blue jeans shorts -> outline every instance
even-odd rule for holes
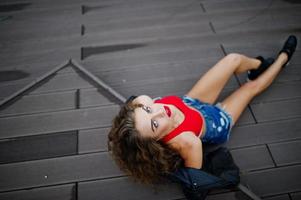
[[[232,128],[233,124],[233,120],[231,116],[226,111],[222,109],[220,104],[213,105],[206,103],[202,102],[197,99],[192,98],[184,95],[182,98],[183,102],[192,107],[198,110],[203,116],[205,120],[206,127],[205,134],[201,140],[206,143],[215,144],[220,144],[225,142],[229,140],[230,132]]]

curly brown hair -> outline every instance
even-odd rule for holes
[[[144,183],[151,184],[160,182],[163,176],[167,175],[183,165],[183,161],[179,154],[168,146],[160,141],[147,137],[141,136],[135,127],[134,110],[140,106],[130,102],[121,107],[119,114],[113,119],[113,124],[108,136],[108,148],[113,158],[122,171],[129,175],[137,181]]]

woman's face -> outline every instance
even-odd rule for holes
[[[142,136],[149,137],[159,140],[160,139],[174,129],[175,126],[174,113],[173,107],[167,104],[155,103],[150,97],[145,95],[142,95],[133,100],[133,104],[142,104],[143,106],[135,109],[134,113],[134,117],[136,125],[136,128]]]

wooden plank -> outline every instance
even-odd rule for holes
[[[39,2],[34,3],[30,2],[30,5],[21,11],[16,11],[8,12],[9,14],[15,16],[9,20],[5,21],[3,25],[11,25],[13,28],[13,24],[18,26],[16,26],[16,28],[23,23],[24,29],[26,25],[31,24],[39,24],[39,26],[41,26],[40,22],[48,22],[49,25],[55,28],[56,27],[60,26],[59,24],[55,23],[55,17],[59,18],[64,16],[65,17],[65,21],[69,21],[70,24],[71,25],[75,23],[70,23],[70,21],[72,18],[76,19],[76,17],[80,17],[78,10],[78,5],[71,5],[71,3],[66,5],[60,3],[59,5],[54,5],[49,4],[44,6]],[[64,23],[63,20],[60,24]],[[29,30],[20,30],[23,31],[27,31]],[[35,17],[39,15],[39,18]],[[5,4],[8,5],[12,5],[10,4]],[[10,30],[12,29],[11,27]]]
[[[90,31],[94,32],[102,29],[98,28],[103,27],[103,29],[110,30],[113,28],[116,30],[147,26],[149,22],[150,25],[159,24],[167,25],[168,24],[181,22],[184,20],[190,21],[209,22],[209,20],[214,21],[212,22],[218,21],[217,22],[225,20],[231,24],[239,25],[247,22],[251,18],[253,21],[257,17],[263,17],[266,15],[271,15],[280,14],[285,16],[288,13],[298,13],[299,7],[281,7],[280,5],[276,8],[268,9],[264,16],[262,16],[262,9],[256,10],[256,8],[248,7],[247,9],[231,11],[223,10],[223,15],[219,12],[206,12],[206,15],[202,13],[203,11],[199,5],[191,5],[190,7],[182,8],[183,9],[189,9],[189,16],[186,12],[179,15],[173,15],[167,12],[161,12],[156,15],[148,16],[147,14],[140,17],[132,16],[132,15],[121,18],[117,18],[115,13],[109,18],[104,21],[100,21],[99,26],[95,25],[97,24],[95,19],[106,17],[108,17],[103,14],[109,9],[101,10],[103,11],[98,13],[92,14],[93,18],[88,16],[85,22],[87,26],[87,33],[89,34]],[[138,14],[141,12],[136,10],[135,9],[134,13]],[[139,21],[144,21],[146,24],[140,24]],[[232,3],[239,5],[237,1]],[[91,22],[93,27],[89,26]],[[125,26],[125,24],[129,24],[129,26]],[[124,14],[128,16],[128,13]]]
[[[278,44],[279,49],[282,47],[283,43],[288,36],[288,32],[283,29],[284,30],[279,30],[275,31],[271,30],[251,30],[245,33],[239,32],[231,32],[233,33],[227,32],[220,33],[216,36],[220,43],[222,43],[228,54],[227,48],[230,44],[230,46],[236,45],[234,46],[241,46],[242,48],[245,46],[252,46],[256,49],[257,46],[273,45]],[[297,30],[292,30],[291,29],[290,34],[295,34],[299,35]],[[279,50],[275,49],[274,53],[278,53]],[[257,54],[253,56],[258,56]]]
[[[69,132],[65,132],[52,134],[23,137],[15,138],[4,140],[0,140],[0,164],[5,163],[17,162],[33,160],[70,155],[75,155],[77,152],[77,131],[71,131]]]
[[[155,16],[159,14],[166,13],[173,15],[180,13],[185,11],[187,13],[194,10],[199,9],[201,13],[202,11],[197,2],[187,2],[189,1],[181,2],[176,2],[172,1],[175,3],[167,2],[153,3],[149,4],[146,2],[136,2],[133,4],[115,4],[114,2],[112,6],[108,5],[102,9],[94,9],[87,13],[87,16],[91,15],[91,17],[97,17],[101,20],[104,21],[108,19],[116,18],[120,17],[121,18],[137,18],[145,16]],[[84,4],[88,6],[90,4]],[[99,6],[102,4],[98,4]]]
[[[294,20],[291,18],[286,17],[282,22],[281,19],[274,19],[276,20],[274,21],[263,20],[261,21],[257,21],[252,24],[248,24],[248,23],[241,25],[238,23],[236,24],[232,22],[233,24],[227,24],[227,22],[219,22],[215,24],[213,24],[214,27],[216,32],[221,33],[236,33],[240,32],[242,35],[251,33],[252,32],[258,32],[263,30],[261,29],[266,29],[267,31],[284,32],[286,31],[284,30],[292,30],[292,32],[297,32],[298,22],[296,22],[289,24],[285,24],[285,22]],[[278,21],[279,20],[279,24],[274,24]],[[301,18],[298,16],[296,16],[296,18]],[[229,19],[230,23],[232,19]]]
[[[11,93],[17,92],[14,90],[18,90],[18,88],[21,88],[25,86],[23,85],[27,85],[34,81],[37,77],[29,77],[31,78],[26,78],[17,80],[13,80],[5,82],[1,82],[0,85],[0,97],[4,96],[3,97],[9,96],[10,92]]]
[[[256,18],[254,13],[250,13],[242,12],[241,14],[237,13],[230,14],[226,15],[222,18],[218,16],[212,19],[211,20],[213,25],[215,29],[218,33],[225,32],[246,32],[254,30],[272,30],[276,31],[286,29],[286,30],[291,29],[295,29],[298,27],[301,15],[300,14],[300,7],[295,9],[291,8],[286,9],[286,12],[279,12],[285,10],[282,8],[278,11],[270,12],[266,12],[266,14]]]
[[[260,196],[264,196],[281,194],[291,192],[300,191],[301,189],[301,184],[300,180],[301,176],[301,165],[295,165],[295,166],[275,168],[273,169],[259,171],[250,173],[246,175],[246,179],[252,191]]]
[[[299,82],[291,81],[293,82],[286,82],[282,84],[272,84],[268,89],[258,96],[252,101],[252,104],[258,104],[262,102],[280,101],[283,100],[296,99],[301,97],[301,93],[300,89],[301,85],[301,82],[297,81]]]
[[[147,14],[148,17],[156,17],[156,14],[161,14],[166,13],[165,18],[171,17],[170,15],[174,15],[177,10],[179,15],[184,13],[179,11],[185,11],[188,13],[200,11],[196,2],[189,1],[182,2],[178,1],[168,2],[159,2],[161,3],[152,2],[151,4],[147,4],[150,2],[145,2],[139,1],[141,2],[136,2],[132,3],[132,7],[121,3],[112,2],[99,4],[99,3],[93,4],[95,3],[86,3],[83,5],[82,12],[85,16],[89,20],[97,18],[100,18],[100,21],[104,21],[108,18],[104,18],[102,17],[110,16],[116,20],[118,13],[130,19],[135,18],[135,16],[130,13],[137,13],[136,18],[143,18],[147,16],[142,15],[143,12]],[[112,22],[109,19],[108,22]]]
[[[76,197],[76,193],[75,184],[66,184],[64,185],[56,186],[52,186],[43,188],[39,188],[27,190],[23,190],[11,192],[0,193],[0,199],[3,200],[9,199],[10,200],[42,200],[40,199],[47,200],[54,200],[52,199],[60,200],[75,199]]]
[[[231,150],[231,152],[236,164],[238,165],[241,170],[246,171],[262,169],[275,167],[275,166],[266,146],[264,145],[259,145],[259,146],[243,148],[244,149],[239,149]]]
[[[75,34],[79,36],[79,32],[80,26],[77,24],[71,23],[69,18],[68,13],[65,13],[65,15],[59,16],[54,16],[55,19],[52,19],[52,23],[49,19],[44,19],[40,21],[31,22],[33,21],[27,22],[15,22],[15,20],[13,24],[2,25],[4,29],[9,30],[13,29],[16,31],[1,31],[0,36],[1,40],[10,40],[15,42],[21,40],[31,39],[33,38],[41,40],[44,38],[52,38]],[[49,26],[50,24],[54,24],[56,19],[62,22],[53,26]]]
[[[62,10],[70,8],[71,9],[78,8],[78,4],[81,2],[78,0],[76,0],[68,3],[68,1],[67,0],[63,0],[59,3],[61,4],[54,4],[46,0],[36,1],[37,0],[32,0],[30,6],[29,6],[24,10],[22,10],[22,12],[31,13],[31,12],[40,11],[54,10],[58,10],[61,8]],[[21,0],[15,0],[7,1],[9,0],[4,0],[0,2],[2,3],[0,4],[10,4],[24,2]],[[14,13],[15,14],[18,12]]]
[[[26,76],[28,77],[23,77],[19,79],[19,77],[14,79],[13,78],[9,79],[5,80],[7,81],[2,81],[0,84],[0,90],[3,90],[3,88],[8,87],[11,85],[21,84],[25,85],[33,81],[35,79],[29,76],[32,76],[30,75]],[[26,73],[29,74],[28,72],[20,69],[14,69],[16,70],[10,69],[3,69],[3,71],[18,71],[22,73]],[[5,76],[5,74],[2,75]]]
[[[25,70],[21,68],[24,67],[23,63],[30,63],[30,67],[27,67],[26,72],[30,74],[30,75],[27,79],[23,79],[16,81],[4,82],[0,84],[0,98],[4,98],[7,97],[24,88],[24,85],[27,85],[38,79],[41,75],[46,73],[50,71],[51,70],[53,65],[58,65],[66,61],[66,58],[73,57],[78,57],[76,56],[69,56],[75,52],[71,51],[66,54],[62,52],[59,52],[61,56],[57,57],[55,56],[50,58],[49,55],[49,51],[47,56],[45,55],[42,56],[37,58],[38,57],[32,58],[35,60],[33,61],[26,60],[21,60],[13,62],[9,64],[5,64],[5,63],[8,59],[3,60],[5,66],[7,66],[6,70],[12,70],[16,69],[23,70]],[[77,53],[79,57],[78,49]]]
[[[32,4],[28,3],[23,3],[19,2],[21,3],[7,4],[1,4],[0,7],[0,12],[15,12],[20,11],[24,9],[30,5]]]
[[[94,154],[89,154],[74,156],[69,156],[35,161],[31,161],[9,164],[4,164],[0,165],[0,191],[2,192],[6,191],[51,185],[56,184],[63,184],[84,181],[107,178],[117,176],[121,176],[122,174],[113,162],[108,154],[109,153],[96,153]]]
[[[106,46],[123,45],[136,44],[145,45],[139,50],[143,49],[143,52],[136,52],[143,55],[156,54],[161,54],[167,52],[174,52],[175,50],[180,51],[190,51],[195,48],[200,49],[208,50],[208,48],[219,47],[219,42],[214,34],[202,35],[197,35],[193,34],[191,35],[187,35],[175,36],[170,38],[166,38],[158,40],[144,39],[134,38],[136,39],[122,40],[118,41],[116,40],[112,43],[105,41],[98,42],[98,43],[94,40],[90,41],[90,38],[84,39],[84,45],[93,47],[102,46]],[[221,55],[220,53],[215,56]],[[199,59],[200,57],[203,55],[199,55]]]
[[[55,41],[56,38],[64,37],[69,40],[75,37],[79,38],[80,36],[79,29],[80,31],[80,25],[70,22],[78,18],[71,13],[67,13],[62,16],[55,15],[52,19],[42,18],[37,18],[27,21],[22,20],[27,16],[14,16],[13,20],[9,23],[2,24],[5,30],[15,30],[13,31],[5,31],[1,32],[0,37],[6,43],[15,44],[19,42],[24,43],[29,43],[24,40],[35,41],[39,40],[42,45],[44,40],[50,40]],[[57,25],[55,20],[59,20],[63,22]],[[70,38],[67,38],[66,35],[70,35]],[[25,53],[30,53],[28,52],[22,52]],[[70,14],[70,16],[67,15]]]
[[[263,103],[257,104],[252,104],[251,107],[255,115],[258,122],[263,122],[276,120],[289,119],[296,118],[301,116],[301,99],[291,99],[293,100],[288,100],[276,102]]]
[[[74,60],[71,61],[71,62],[74,67],[78,70],[87,78],[97,86],[95,87],[99,87],[102,88],[104,94],[108,94],[106,95],[113,97],[111,98],[115,98],[115,101],[118,101],[122,103],[126,102],[125,96],[124,98],[120,93],[119,93],[103,81],[99,79],[99,78],[94,75],[88,70],[83,67],[78,63]]]
[[[111,125],[112,118],[116,115],[119,110],[119,106],[108,106],[106,107],[95,107],[87,109],[81,109],[69,111],[63,111],[51,113],[46,113],[30,115],[13,117],[0,118],[0,138],[4,139],[5,138],[25,136],[58,132],[73,130],[78,130],[91,128],[106,127]]]
[[[25,94],[36,86],[43,82],[43,81],[48,80],[58,71],[63,68],[67,66],[65,65],[68,65],[68,62],[64,61],[66,62],[63,63],[51,70],[39,77],[29,84],[24,87],[18,91],[14,93],[0,102],[1,107],[2,106],[10,102],[20,96]]]
[[[156,81],[151,82],[151,84],[148,84],[148,82],[141,82],[140,81],[141,85],[123,85],[125,86],[120,85],[115,87],[114,88],[118,91],[124,96],[129,96],[132,94],[146,94],[153,97],[159,96],[163,96],[177,93],[177,91],[189,91],[193,86],[198,79],[199,78],[187,76],[189,77],[182,76],[177,79],[177,80],[170,78],[166,80],[162,79],[160,79]]]
[[[175,199],[182,198],[183,196],[182,192],[179,186],[173,183],[163,184],[152,186],[154,187],[139,184],[132,181],[125,177],[119,178],[109,179],[98,181],[94,181],[79,183],[78,188],[78,199],[81,200],[83,199],[88,200],[94,200],[99,199],[100,195],[104,199],[117,200],[121,199],[136,200],[141,199],[150,200],[154,199],[158,200],[162,200]],[[116,191],[118,187],[118,193]]]
[[[183,76],[175,78],[171,77],[163,79],[153,79],[146,81],[135,82],[131,82],[131,84],[118,85],[113,87],[115,89],[120,92],[123,96],[129,96],[132,94],[147,94],[147,95],[156,97],[157,96],[164,96],[181,92],[182,94],[183,95],[191,89],[196,82],[200,77],[191,76],[187,76],[181,75]],[[185,93],[183,93],[182,93],[184,90]]]
[[[142,67],[138,66],[124,69],[105,72],[96,73],[97,76],[102,77],[108,84],[112,86],[121,85],[139,85],[143,82],[147,82],[150,84],[160,81],[160,79],[165,80],[169,79],[172,80],[180,78],[186,76],[193,81],[197,80],[211,68],[213,64],[203,61],[204,62],[196,61],[187,61],[189,62],[175,63],[169,63],[165,64],[165,63],[146,66],[142,68]],[[237,82],[234,78],[234,76],[232,76],[227,85],[227,87],[232,87],[237,86]]]
[[[146,40],[156,40],[161,39],[178,36],[189,35],[193,34],[204,35],[209,35],[213,33],[208,23],[202,23],[198,22],[196,23],[187,23],[183,25],[149,27],[138,29],[123,30],[114,32],[94,33],[89,34],[89,40],[93,40],[97,42],[105,41],[109,43],[113,43],[115,41],[123,41],[132,39],[136,39],[140,38]]]
[[[202,21],[208,20],[208,16],[200,12],[200,8],[197,6],[193,8],[192,7],[186,8],[190,10],[189,12],[180,12],[176,14],[176,15],[170,12],[169,13],[165,12],[158,13],[157,15],[146,15],[138,17],[134,16],[130,16],[125,18],[119,18],[115,15],[109,19],[105,20],[99,20],[102,16],[106,17],[108,16],[104,16],[102,12],[93,13],[89,14],[84,17],[83,22],[86,28],[87,34],[101,31],[100,27],[101,27],[107,30],[118,29],[124,29],[139,27],[144,27],[148,25],[161,24],[161,25],[182,22],[193,21],[197,20]],[[178,9],[183,9],[182,7]]]
[[[144,28],[150,27],[157,28],[155,27],[167,28],[171,25],[183,25],[189,23],[193,23],[202,24],[200,23],[208,24],[208,18],[205,16],[200,14],[200,9],[199,9],[194,12],[184,15],[178,17],[176,14],[174,17],[170,18],[170,16],[161,17],[139,18],[135,18],[130,20],[124,17],[122,21],[112,22],[114,23],[103,22],[100,24],[91,24],[89,20],[85,25],[85,36],[93,35],[95,33],[126,31],[137,30]],[[168,14],[171,15],[173,14]]]
[[[48,2],[48,5],[43,6],[39,7],[39,8],[34,6],[40,5],[40,2],[33,3],[31,2],[29,6],[24,9],[20,11],[17,11],[7,12],[14,16],[11,20],[5,22],[5,24],[9,24],[14,23],[18,25],[20,25],[22,21],[24,25],[24,26],[29,23],[36,22],[46,21],[49,22],[54,22],[56,16],[59,18],[63,16],[70,22],[71,18],[71,16],[76,17],[76,16],[80,17],[80,13],[78,9],[79,5],[71,5],[71,3],[67,6],[63,4],[55,5],[50,5]],[[60,26],[60,24],[56,24],[56,27]],[[41,16],[39,18],[35,17],[37,16]],[[4,4],[7,5],[13,5],[11,4]]]
[[[232,12],[238,10],[255,10],[263,12],[261,11],[263,10],[270,9],[282,7],[292,7],[290,3],[285,1],[275,1],[271,2],[267,0],[257,1],[245,1],[229,0],[223,1],[214,0],[210,1],[203,1],[204,6],[206,10],[206,12],[211,13],[224,12],[222,13]]]
[[[114,103],[108,98],[100,93],[104,89],[100,88],[99,89],[95,88],[92,88],[90,89],[81,89],[79,90],[80,98],[79,103],[80,101],[80,108],[85,108],[93,106],[101,106],[110,105]]]
[[[44,38],[41,42],[40,40],[12,41],[3,41],[4,45],[10,47],[4,47],[5,53],[1,54],[0,57],[3,61],[3,69],[16,69],[25,70],[36,74],[43,70],[43,68],[47,67],[52,67],[57,65],[70,58],[70,57],[78,59],[80,54],[80,45],[76,42],[80,39],[71,35],[68,39],[65,35],[65,37],[57,37],[53,39],[49,38]],[[42,67],[42,69],[38,68],[38,64]],[[17,55],[19,56],[17,58],[13,57]],[[25,64],[26,68],[23,68]]]
[[[299,118],[297,119],[290,119],[272,122],[265,123],[261,123],[250,125],[237,127],[233,128],[230,138],[230,140],[226,145],[231,148],[238,147],[250,146],[264,144],[278,142],[290,140],[300,139],[301,138],[299,133],[301,129],[301,119]]]
[[[268,145],[274,159],[278,167],[279,166],[288,165],[297,164],[301,163],[301,140],[297,140],[295,141],[285,142],[273,144],[270,144]]]
[[[0,117],[16,115],[30,114],[35,113],[51,111],[67,110],[76,108],[75,95],[75,91],[71,91],[69,92],[53,93],[49,94],[35,95],[27,96],[23,96],[19,99],[9,106],[0,110]]]
[[[81,130],[80,129],[78,136],[78,150],[79,154],[95,152],[104,151],[108,151],[107,142],[108,133],[110,129],[111,128],[101,128],[97,129]]]
[[[0,92],[1,90],[0,95],[1,101],[17,92],[24,87],[24,84],[22,83],[18,83],[14,85],[5,86],[1,87],[0,85]],[[29,81],[27,84],[30,83]],[[31,80],[32,82],[32,79]]]
[[[212,194],[214,195],[209,194],[206,198],[206,200],[251,200],[250,198],[245,195],[245,194],[240,191],[236,191],[234,192],[230,192],[218,194]]]
[[[146,46],[145,44],[115,44],[113,45],[95,46],[86,46],[81,48],[81,59],[85,59],[90,56],[92,55],[99,54],[104,54],[120,52],[124,51],[128,51]]]
[[[277,6],[273,6],[268,9],[267,8],[263,14],[263,9],[260,9],[256,10],[256,8],[251,7],[251,6],[245,9],[231,10],[224,9],[224,15],[222,16],[220,12],[209,12],[211,11],[206,12],[208,16],[209,19],[213,22],[218,21],[216,22],[221,22],[224,20],[231,25],[234,21],[235,24],[242,25],[248,23],[252,23],[257,20],[264,19],[272,20],[274,19],[270,16],[275,16],[273,15],[288,17],[288,16],[297,15],[300,10],[300,5],[292,6],[282,5],[278,4]],[[235,1],[237,2],[231,2],[238,5],[243,2],[241,2]],[[250,1],[250,2],[246,2],[247,4],[251,2],[254,3],[256,1]],[[237,18],[234,17],[236,16]]]
[[[72,67],[67,67],[65,68],[64,68],[61,70],[57,72],[57,74],[61,74],[68,73],[75,74],[79,72],[78,70]]]
[[[102,68],[102,71],[116,70],[120,68],[123,68],[131,66],[141,66],[141,67],[149,65],[153,65],[161,63],[175,63],[179,62],[179,63],[183,62],[201,60],[201,62],[205,62],[209,58],[208,63],[212,64],[217,62],[221,58],[224,56],[220,47],[216,45],[204,49],[200,47],[190,48],[171,50],[170,48],[157,52],[157,51],[150,54],[147,52],[141,52],[137,51],[133,52],[125,52],[111,55],[101,56],[93,56],[89,57],[83,62],[89,70],[89,66],[97,67],[98,66]]]
[[[106,1],[102,2],[106,5],[107,4],[113,3],[118,5],[119,4],[124,3],[124,1],[122,0],[109,0],[111,1]],[[144,4],[149,5],[149,1],[145,0],[129,0],[128,2],[133,4],[137,3],[141,4],[141,2],[146,3]],[[86,0],[87,4],[92,5],[99,5],[99,1],[95,0]],[[174,3],[181,2],[181,0],[167,0],[167,2]],[[161,1],[159,0],[154,0],[153,3],[154,4],[159,4],[160,6]]]
[[[301,192],[297,192],[295,193],[291,193],[292,200],[297,200],[301,199]]]
[[[280,195],[269,197],[263,199],[265,200],[290,200],[290,198],[288,194],[282,194],[284,195]]]
[[[24,70],[29,73],[33,76],[40,75],[50,70],[55,66],[57,66],[65,61],[70,58],[77,59],[81,58],[80,57],[79,45],[74,45],[69,47],[65,47],[60,48],[59,44],[60,40],[56,37],[57,41],[52,41],[54,48],[48,47],[50,42],[44,43],[35,44],[31,44],[27,46],[23,46],[22,52],[15,53],[17,48],[12,48],[15,52],[7,54],[6,55],[2,54],[0,56],[3,61],[3,68],[7,70],[11,70],[15,69]],[[63,43],[67,46],[69,44]],[[41,50],[41,48],[45,49],[47,50]],[[10,45],[9,41],[7,45]],[[29,53],[23,53],[25,52],[31,52]],[[24,67],[24,66],[26,66],[26,71]],[[16,59],[16,54],[18,56]]]
[[[83,88],[90,88],[94,86],[87,80],[89,79],[86,80],[78,74],[58,74],[55,76],[49,81],[45,84],[41,86],[35,90],[31,92],[31,94],[35,94],[51,92],[56,91],[73,90]]]

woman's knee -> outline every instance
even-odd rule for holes
[[[232,64],[238,66],[240,65],[244,56],[241,54],[235,53],[231,53],[226,56],[225,57],[226,60]]]
[[[252,80],[254,81],[250,81],[244,84],[243,86],[250,95],[255,96],[259,94],[262,90],[262,85],[259,80]]]

